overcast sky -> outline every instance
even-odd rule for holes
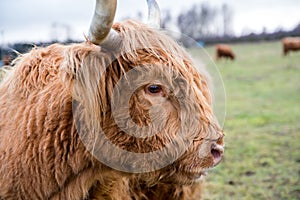
[[[0,0],[0,40],[1,44],[11,42],[22,41],[31,42],[43,40],[48,41],[54,38],[63,39],[66,37],[66,25],[70,27],[70,35],[72,39],[83,39],[85,34],[87,34],[95,3],[94,0]],[[234,33],[238,35],[246,31],[254,31],[261,32],[264,26],[267,31],[272,31],[280,27],[287,29],[291,29],[300,23],[300,0],[208,0],[210,5],[219,7],[224,3],[228,4],[233,10],[233,18],[232,22]],[[119,0],[118,4],[117,15],[115,21],[120,21],[128,16],[135,17],[137,12],[147,13],[146,0]],[[189,8],[195,4],[203,2],[202,0],[157,0],[160,6],[161,10],[169,9],[174,16],[181,11]]]

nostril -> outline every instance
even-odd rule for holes
[[[214,158],[218,158],[222,156],[221,155],[220,151],[216,150],[217,149],[213,149],[211,150],[211,154],[212,154]]]
[[[214,165],[217,165],[222,159],[224,152],[224,147],[218,144],[212,144],[211,148],[211,152],[213,159]]]

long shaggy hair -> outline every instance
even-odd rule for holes
[[[223,134],[212,111],[211,99],[206,76],[195,69],[193,61],[183,49],[165,34],[134,21],[128,21],[121,24],[116,24],[112,27],[121,34],[122,44],[113,51],[92,44],[88,41],[83,43],[66,46],[55,44],[45,48],[35,48],[17,59],[15,67],[8,73],[0,85],[0,199],[161,199],[199,199],[201,195],[201,183],[196,181],[206,170],[214,165],[211,149],[211,143],[223,144]],[[132,160],[127,172],[122,172],[99,162],[97,155],[105,155],[112,160],[117,160],[122,164],[133,158],[111,152],[100,147],[106,144],[103,136],[120,148],[128,152],[145,153],[161,150],[166,145],[174,141],[183,152],[176,150],[165,152],[178,159],[160,169],[153,170],[152,166],[143,166],[143,162]],[[118,85],[122,79],[125,86],[138,86],[130,96],[128,101],[123,97],[128,94],[122,85]],[[129,173],[130,168],[150,168],[143,173]],[[148,90],[151,85],[159,86],[159,91],[152,93]],[[178,134],[184,135],[184,139],[177,139]],[[141,138],[127,133],[140,134]],[[153,167],[157,164],[154,159]],[[197,112],[197,116],[190,115]],[[182,129],[182,125],[189,128]],[[145,133],[149,137],[142,137]],[[99,134],[100,129],[104,135]],[[132,75],[127,75],[133,71]]]

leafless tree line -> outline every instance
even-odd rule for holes
[[[224,36],[229,36],[233,34],[232,25],[233,14],[233,10],[230,5],[225,3],[218,7],[216,6],[211,6],[207,1],[202,3],[194,4],[193,6],[186,10],[181,11],[178,16],[173,16],[170,13],[170,11],[163,11],[162,27],[167,27],[171,23],[175,21],[175,25],[178,27],[179,31],[195,39],[203,38],[207,37]],[[173,17],[176,19],[173,21]]]

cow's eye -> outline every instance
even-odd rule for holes
[[[148,85],[146,88],[146,92],[149,94],[158,94],[162,92],[163,91],[162,86],[158,85]]]

